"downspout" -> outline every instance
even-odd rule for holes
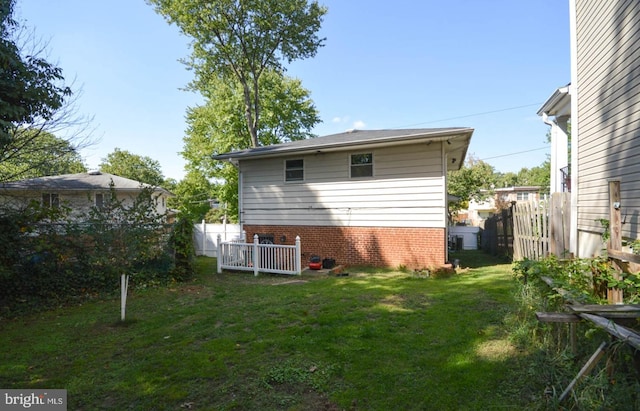
[[[443,186],[444,208],[443,215],[444,213],[444,235],[445,263],[449,261],[449,251],[448,247],[449,243],[449,228],[448,199],[447,162],[448,157],[445,148],[445,142],[441,140],[441,154],[442,164]]]
[[[579,190],[578,181],[579,169],[578,152],[579,130],[579,113],[578,109],[579,93],[577,50],[577,27],[576,0],[569,0],[570,37],[571,77],[571,83],[569,87],[569,93],[571,96],[571,135],[571,207],[570,230],[570,245],[569,252],[575,257],[579,258],[578,245],[578,194]]]
[[[551,120],[547,112],[542,112],[542,119],[545,124],[551,127],[550,133],[551,137],[551,154],[550,175],[551,179],[550,184],[550,193],[552,194],[559,191],[558,182],[558,177],[557,175],[558,171],[557,158],[558,154],[556,150],[557,140],[555,137],[555,133],[558,133],[555,127],[559,127],[556,121]]]
[[[243,175],[241,169],[239,165],[239,161],[229,157],[229,163],[233,165],[238,171],[238,222],[240,226],[240,233],[244,233],[244,226],[243,228],[244,222],[243,217],[244,213],[243,208]]]

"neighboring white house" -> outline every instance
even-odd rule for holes
[[[522,201],[537,201],[546,199],[546,194],[541,194],[542,187],[538,186],[513,186],[511,187],[498,188],[494,189],[496,200],[500,200],[508,203]]]
[[[493,215],[496,211],[495,197],[490,197],[485,200],[479,202],[473,199],[470,200],[466,212],[461,210],[461,213],[467,214],[465,216],[464,222],[468,225],[476,227],[483,227],[485,220]]]
[[[72,214],[82,214],[94,206],[100,207],[110,193],[110,189],[112,184],[118,200],[122,201],[125,206],[130,205],[144,187],[150,187],[149,185],[133,180],[102,172],[91,172],[87,173],[69,174],[34,178],[0,184],[0,201],[4,204],[19,207],[33,200],[39,201],[46,206],[55,206],[64,205],[72,208]],[[158,214],[172,216],[167,207],[167,199],[174,195],[161,187],[153,187],[153,196]]]
[[[557,152],[558,161],[564,160],[566,145],[561,131],[569,115],[571,120],[570,162],[570,183],[566,186],[571,195],[570,253],[585,258],[601,253],[603,225],[598,220],[610,218],[608,184],[612,180],[620,181],[623,219],[622,236],[631,239],[640,238],[640,96],[640,15],[640,2],[636,0],[569,0],[570,8],[571,84],[557,90],[539,111],[552,127],[552,153]],[[551,174],[557,172],[562,163],[557,163]],[[553,142],[554,135],[561,137]]]
[[[551,127],[550,132],[551,141],[550,170],[550,193],[564,192],[569,191],[571,187],[570,180],[569,157],[569,122],[571,115],[571,107],[570,84],[556,90],[548,99],[538,111],[544,122]]]
[[[441,128],[435,129],[379,130],[356,130],[328,136],[216,155],[213,159],[231,161],[239,169],[239,220],[248,237],[258,234],[276,243],[292,243],[296,236],[301,236],[303,254],[334,258],[340,264],[363,264],[381,266],[429,267],[443,265],[447,260],[447,171],[459,169],[464,160],[473,130],[469,128]]]

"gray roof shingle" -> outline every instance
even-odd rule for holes
[[[473,129],[469,128],[425,128],[421,129],[393,129],[371,130],[354,130],[336,134],[275,145],[265,146],[215,155],[211,157],[216,160],[255,158],[324,150],[347,149],[357,146],[366,146],[380,144],[396,144],[411,140],[433,141],[462,138],[457,148],[462,150],[462,158],[464,158]]]
[[[119,191],[127,191],[134,192],[139,191],[144,187],[151,187],[150,185],[126,178],[111,174],[99,172],[91,172],[89,173],[67,174],[63,175],[40,177],[11,182],[7,182],[0,184],[0,190],[10,190],[14,191],[21,190],[62,190],[77,191],[100,190],[109,190],[112,180],[115,188]],[[156,187],[155,191],[171,193],[161,187]]]

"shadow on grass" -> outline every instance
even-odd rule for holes
[[[449,261],[459,260],[459,266],[465,268],[478,268],[511,263],[509,259],[505,257],[499,257],[491,255],[481,250],[463,250],[461,251],[449,252]]]

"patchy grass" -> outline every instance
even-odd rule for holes
[[[197,265],[200,273],[195,281],[166,288],[140,291],[128,297],[128,322],[119,323],[119,299],[97,302],[0,323],[0,388],[67,388],[70,410],[122,409],[151,410],[195,409],[200,410],[393,410],[432,409],[442,410],[523,409],[529,401],[520,397],[520,353],[510,344],[503,321],[513,304],[511,266],[499,263],[482,253],[464,252],[455,257],[461,259],[459,274],[446,278],[422,278],[403,271],[349,269],[349,276],[305,275],[301,278],[240,273],[215,274],[215,259],[198,258]]]

